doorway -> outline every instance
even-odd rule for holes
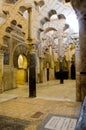
[[[17,83],[20,84],[25,84],[25,82],[28,82],[28,76],[27,72],[28,74],[27,67],[27,60],[26,56],[25,56],[21,54],[20,54],[18,58],[18,62],[17,75]]]
[[[47,68],[47,81],[49,81],[49,68]]]

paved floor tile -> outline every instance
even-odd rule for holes
[[[79,116],[81,103],[75,101],[75,96],[76,92],[75,81],[70,80],[66,81],[65,81],[63,85],[59,84],[59,81],[55,80],[56,81],[52,81],[42,84],[37,84],[37,97],[35,98],[29,98],[28,95],[28,86],[27,84],[21,87],[20,85],[19,88],[12,90],[4,92],[1,98],[2,98],[2,100],[7,93],[7,97],[10,97],[9,100],[8,100],[4,102],[4,101],[0,103],[0,115],[7,116],[13,118],[15,118],[30,121],[30,125],[24,130],[36,130],[38,125],[50,114],[55,114],[59,115],[77,117]],[[12,98],[12,95],[16,95],[16,97]],[[5,97],[6,99],[6,96]]]

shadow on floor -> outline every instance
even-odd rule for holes
[[[0,130],[23,130],[27,127],[28,127],[29,124],[30,126],[30,121],[23,120],[15,118],[13,118],[5,116],[0,115]]]

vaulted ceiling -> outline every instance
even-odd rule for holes
[[[13,22],[17,22],[13,24],[15,24],[21,28],[22,28],[22,33],[23,31],[26,35],[26,39],[27,37],[27,31],[28,33],[27,26],[28,26],[27,19],[27,13],[24,7],[27,5],[31,5],[35,10],[35,12],[33,13],[35,13],[33,21],[33,28],[32,26],[33,32],[33,36],[36,37],[35,35],[37,31],[37,30],[41,31],[43,30],[43,26],[45,23],[50,21],[51,16],[54,16],[53,19],[55,19],[55,18],[54,14],[56,14],[59,18],[61,17],[65,17],[65,19],[70,19],[71,21],[72,16],[75,17],[76,17],[75,13],[72,7],[68,1],[66,4],[64,0],[0,0],[0,29],[1,27],[0,35],[4,35],[6,32],[3,31],[6,30],[7,26],[8,28],[10,23],[11,24]]]

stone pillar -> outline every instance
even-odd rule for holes
[[[49,73],[50,71],[49,76],[50,78],[48,79],[53,80],[54,78],[54,55],[52,50],[52,46],[49,46],[49,50],[50,58],[50,64],[49,71],[50,69]],[[53,44],[53,43],[52,42],[52,44]]]
[[[60,84],[63,84],[64,83],[63,76],[63,39],[61,35],[62,35],[61,33],[58,40],[59,48],[59,53],[60,65],[59,64],[60,68]]]
[[[43,83],[43,72],[44,74],[43,69],[43,58],[41,56],[40,61],[40,82]]]
[[[36,60],[35,53],[31,52],[33,53],[30,53],[29,57],[30,55],[29,59],[30,57],[29,68],[29,97],[36,97]]]
[[[4,64],[3,69],[3,90],[6,91],[4,90],[9,90],[17,87],[16,74],[16,70],[13,65],[13,38],[11,37],[9,41],[9,64],[5,65],[7,64]]]
[[[28,39],[30,42],[31,38],[31,20],[32,12],[32,8],[31,7],[27,9],[28,13]]]
[[[40,60],[37,54],[37,51],[36,54],[36,83],[39,83],[40,81]]]
[[[31,37],[31,23],[32,9],[30,6],[27,10],[28,12],[28,44],[30,52],[29,57],[29,97],[36,97],[36,55],[34,49],[35,49],[34,46],[34,42],[32,38]]]
[[[70,53],[70,49],[68,45],[68,52],[67,50],[68,54],[67,52],[68,56],[67,60],[68,62],[68,79],[71,79],[71,60]]]
[[[68,79],[71,79],[71,62],[72,61],[68,60]]]
[[[85,96],[86,96],[86,7],[85,9],[86,5],[86,0],[81,1],[79,0],[78,0],[74,1],[76,0],[71,0],[72,5],[77,15],[79,23],[79,33],[80,47],[80,69],[79,67],[80,71],[80,78],[78,79],[77,79],[79,83],[79,79],[80,79],[80,87],[77,87],[79,91],[79,94],[78,94],[81,99],[81,101],[83,101]]]
[[[60,61],[60,84],[63,84],[64,83],[63,76],[63,64],[61,60]]]
[[[85,19],[86,16],[83,16],[83,18],[79,20],[79,24],[80,32],[79,31],[80,37],[80,53],[81,63],[80,68],[81,66],[80,70],[81,82],[81,100],[84,100],[84,98],[86,95],[86,17]]]
[[[80,42],[76,43],[75,48],[75,57],[76,55],[75,59],[76,73],[76,101],[81,101],[81,91],[80,78],[80,47],[79,43]]]
[[[0,51],[0,93],[4,92],[3,91],[3,53],[4,52]]]

